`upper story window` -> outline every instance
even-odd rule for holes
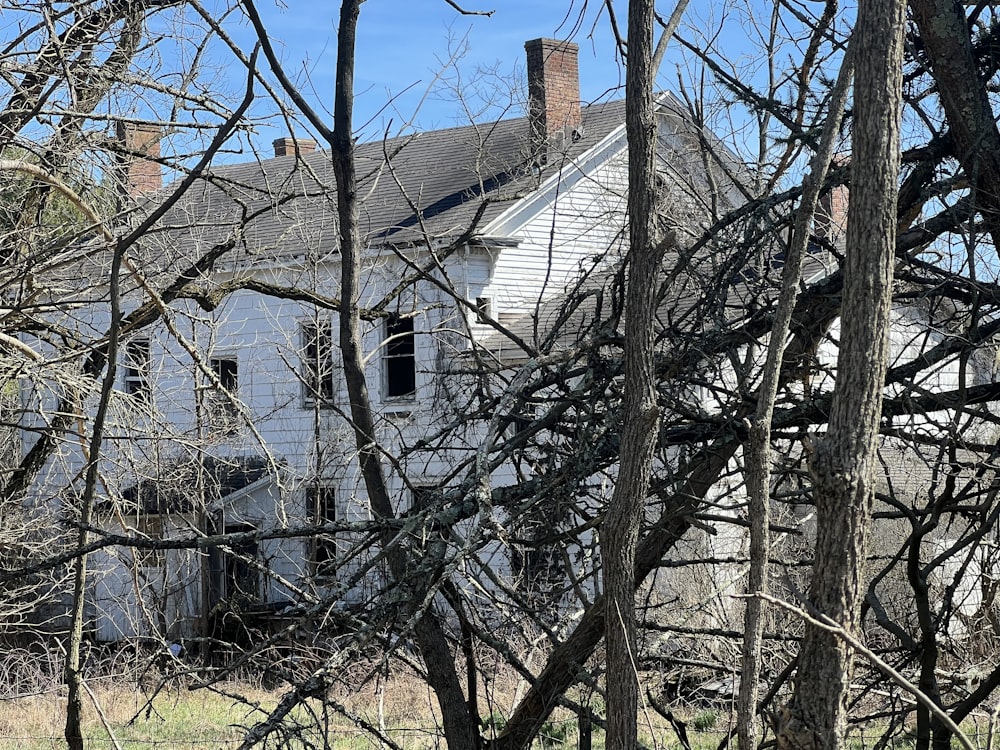
[[[414,322],[413,317],[402,317],[397,314],[390,314],[384,322],[385,346],[383,359],[384,367],[385,398],[403,398],[412,397],[416,390],[416,376]]]
[[[217,378],[222,389],[231,395],[236,395],[238,388],[238,362],[235,356],[229,357],[219,357],[211,359],[211,369]]]
[[[149,401],[151,394],[150,372],[151,368],[151,351],[149,338],[130,339],[125,345],[123,365],[124,369],[123,378],[123,386],[126,393],[143,401]]]
[[[304,405],[320,404],[330,406],[333,402],[335,393],[334,386],[333,347],[331,325],[329,321],[304,321],[300,326],[300,340],[302,363],[301,379],[303,384]]]
[[[223,357],[213,357],[210,361],[211,370],[217,379],[221,390],[214,390],[209,391],[207,402],[209,417],[213,422],[225,427],[231,431],[235,431],[236,427],[235,419],[238,415],[238,410],[234,400],[237,396],[239,383],[238,360],[234,355]]]

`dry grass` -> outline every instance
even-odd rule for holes
[[[175,747],[226,747],[241,737],[238,725],[253,721],[251,709],[228,698],[207,692],[162,691],[146,712],[146,698],[142,691],[131,687],[98,682],[92,685],[97,704],[113,734],[122,748]],[[65,713],[65,697],[48,694],[0,702],[0,750],[38,750],[65,746],[62,736]],[[92,748],[114,748],[113,743],[93,701],[85,703],[84,732]],[[249,698],[273,705],[273,696],[250,694]]]
[[[90,682],[97,706],[93,700],[85,702],[84,731],[89,748],[114,750],[108,729],[123,750],[158,748],[233,748],[243,736],[244,729],[263,719],[281,697],[281,691],[268,691],[245,685],[231,684],[220,686],[220,691],[175,689],[162,689],[150,702],[144,690],[104,679]],[[409,677],[347,690],[331,691],[330,700],[373,726],[382,728],[397,742],[408,748],[431,747],[437,745],[437,720],[432,698],[424,685]],[[49,693],[0,701],[0,750],[46,750],[66,747],[62,738],[66,700],[60,693]],[[301,728],[302,739],[291,738],[285,747],[305,747],[302,737],[315,742],[322,734],[336,748],[364,748],[373,746],[362,731],[350,720],[324,707],[316,700],[293,716]]]
[[[161,690],[148,706],[144,690],[106,679],[89,683],[121,750],[233,748],[243,736],[243,729],[261,720],[280,698],[282,691],[267,691],[247,685],[232,684],[221,686],[221,691],[174,689]],[[398,744],[408,749],[442,747],[434,698],[418,678],[403,674],[386,681],[378,679],[330,692],[331,702],[387,733]],[[65,698],[53,693],[0,701],[0,750],[51,750],[64,747],[63,732]],[[352,722],[315,701],[293,715],[301,733],[268,743],[267,748],[323,747],[322,736],[337,750],[360,750],[378,745]],[[553,716],[536,748],[577,747],[576,717],[564,711]],[[85,705],[85,732],[90,750],[115,750],[113,744],[92,700]],[[649,746],[663,750],[680,747],[672,732],[647,714],[644,741]],[[493,713],[499,730],[514,698],[513,684],[493,692],[496,703],[482,708],[485,714]],[[715,750],[719,739],[717,731],[692,732],[692,743],[697,750]],[[594,750],[603,748],[603,733],[595,727],[593,737]]]

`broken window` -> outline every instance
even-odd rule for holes
[[[412,317],[402,317],[397,314],[389,314],[385,321],[384,377],[386,398],[403,398],[413,396],[416,388],[414,321]]]

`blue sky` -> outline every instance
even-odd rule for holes
[[[624,73],[618,63],[606,13],[598,14],[600,4],[591,0],[586,6],[579,0],[462,0],[464,8],[495,11],[491,17],[460,15],[443,0],[369,0],[361,6],[356,73],[356,124],[371,123],[366,134],[378,136],[391,119],[394,128],[416,117],[414,124],[422,130],[468,123],[468,114],[448,86],[449,81],[470,92],[468,106],[479,113],[489,97],[495,99],[488,110],[495,116],[507,110],[511,103],[510,84],[523,96],[524,42],[537,37],[573,38],[580,46],[581,94],[584,101],[620,96]],[[330,109],[332,101],[338,3],[319,3],[307,0],[289,0],[281,6],[273,0],[263,0],[258,8],[290,72],[308,73],[315,106]],[[454,66],[446,66],[451,51],[462,50],[461,57]],[[271,135],[262,128],[259,139],[265,144]],[[576,23],[583,11],[583,24]]]
[[[436,129],[520,114],[525,93],[524,42],[538,37],[571,38],[580,46],[581,97],[584,103],[623,96],[624,75],[603,0],[456,0],[468,10],[494,10],[490,17],[458,14],[445,0],[368,0],[361,5],[357,42],[355,125],[361,140],[371,140],[406,129]],[[258,0],[258,9],[287,69],[311,95],[310,102],[331,123],[339,3],[313,0]],[[680,32],[697,45],[710,45],[730,60],[744,81],[764,74],[767,57],[759,52],[759,29],[766,29],[770,9],[767,0],[724,0],[690,3]],[[671,44],[657,86],[677,92],[679,70],[687,85],[698,87],[700,71],[684,67],[677,43]],[[273,139],[288,134],[278,119],[271,126],[261,121],[252,137],[260,152],[267,152]],[[227,28],[249,48],[252,38],[245,20]],[[615,0],[619,28],[625,32],[627,1]],[[675,7],[675,0],[664,1],[658,9],[666,16]],[[254,113],[264,117],[268,114],[262,105]],[[723,122],[722,128],[741,126]],[[449,63],[452,52],[461,54]]]

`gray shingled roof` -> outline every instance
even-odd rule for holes
[[[574,139],[568,139],[564,153],[553,153],[539,171],[531,150],[527,117],[421,133],[358,145],[356,153],[362,235],[369,245],[404,244],[423,241],[423,229],[434,239],[453,237],[467,230],[485,197],[489,202],[477,226],[485,226],[567,161],[577,159],[624,123],[624,102],[618,101],[583,107],[581,128]],[[267,257],[297,255],[308,249],[317,258],[337,251],[336,189],[329,151],[317,151],[300,158],[288,156],[214,168],[211,181],[192,189],[165,221],[172,245],[183,232],[201,249],[225,238],[238,226],[243,226],[243,247],[249,255]]]

